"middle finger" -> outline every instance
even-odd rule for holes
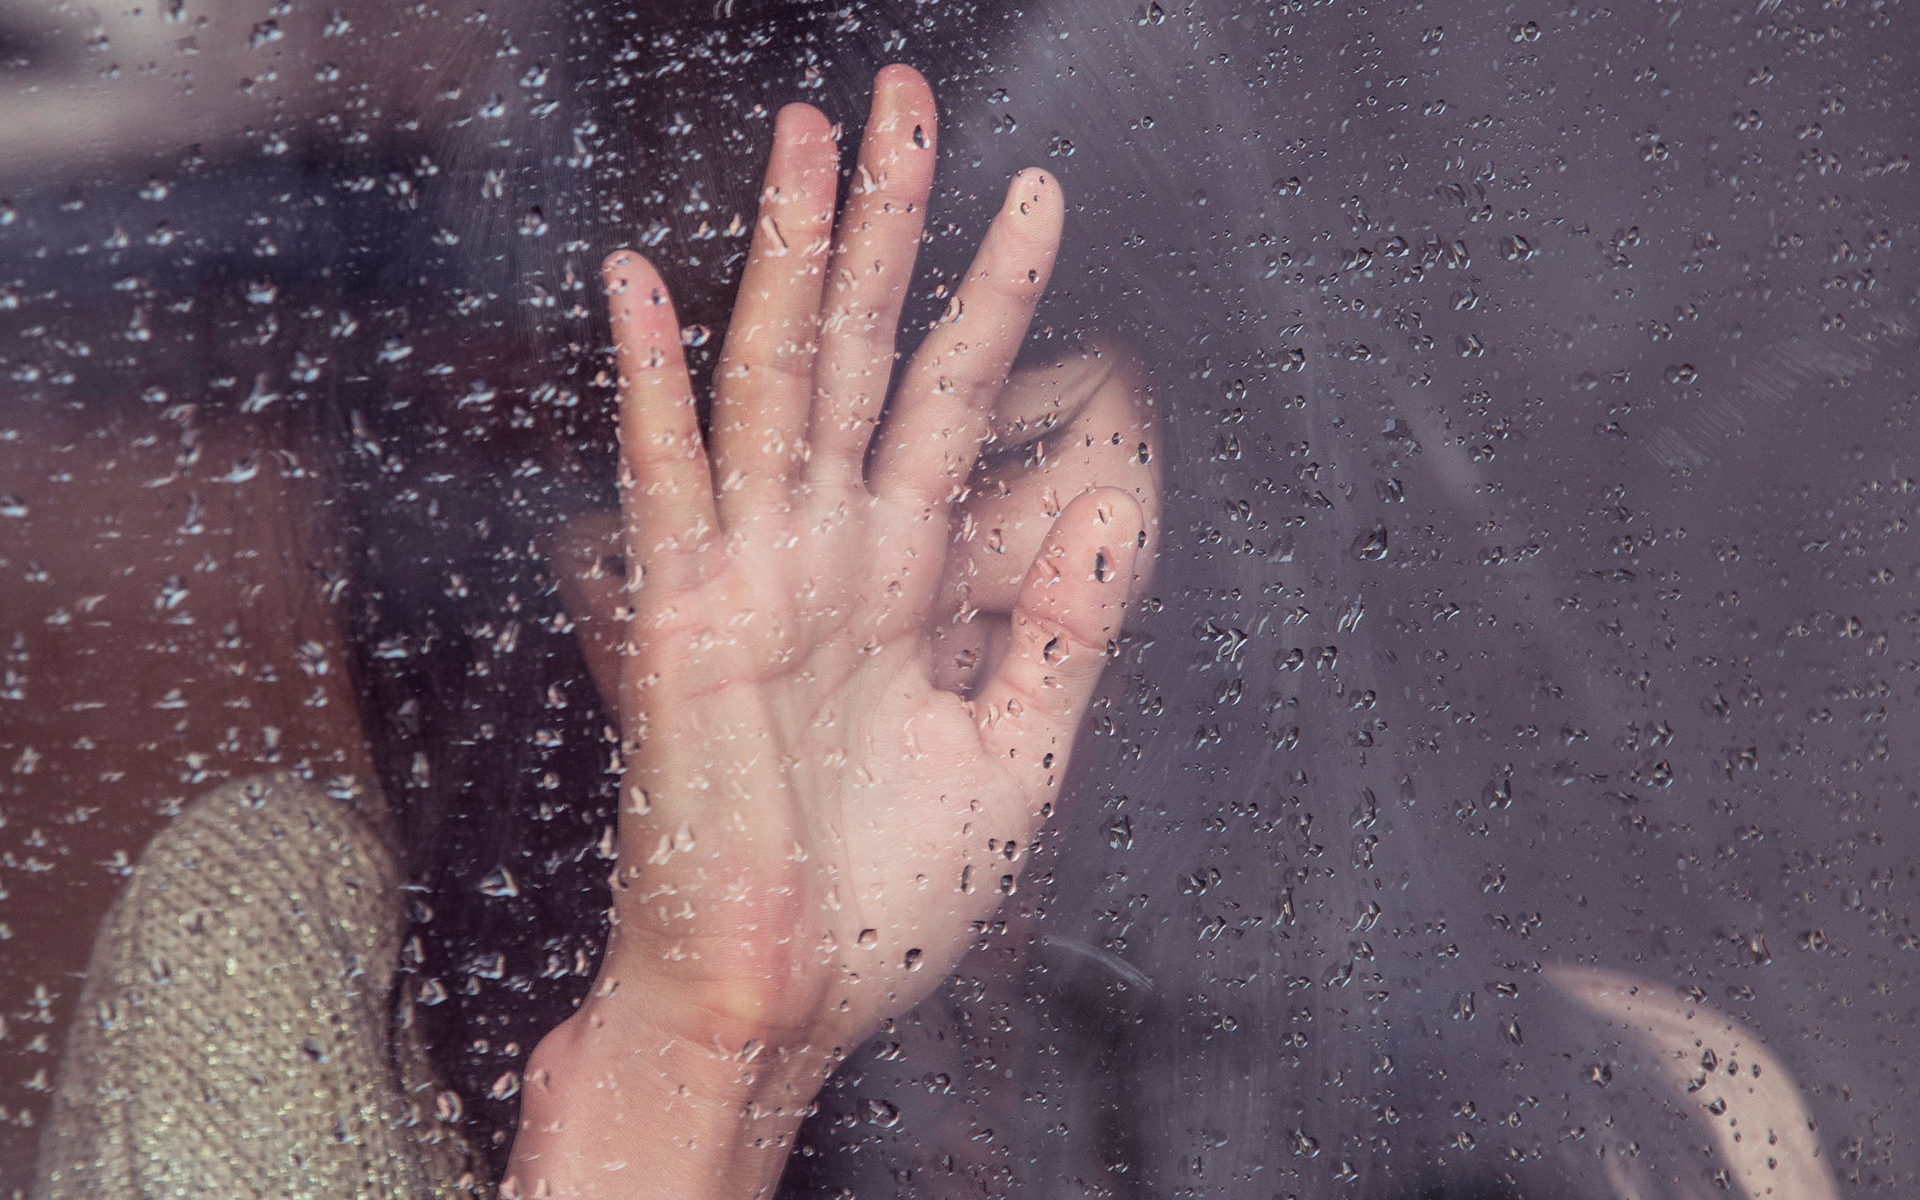
[[[734,313],[718,367],[710,443],[720,520],[728,527],[785,504],[804,453],[805,424],[811,401],[821,295],[835,199],[838,153],[831,126],[820,111],[804,104],[790,104],[779,112],[758,218]]]
[[[883,69],[876,78],[872,110],[862,141],[858,166],[829,271],[807,474],[813,482],[851,486],[862,481],[867,446],[882,409],[893,368],[897,330],[922,231],[935,168],[935,107],[930,87],[917,70],[898,64]]]

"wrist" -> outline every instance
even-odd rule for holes
[[[669,1027],[652,1015],[596,998],[541,1040],[530,1059],[523,1086],[520,1127],[502,1194],[508,1197],[672,1196],[675,1200],[733,1200],[772,1195],[801,1124],[838,1056],[833,1052],[738,1038],[738,1032]]]

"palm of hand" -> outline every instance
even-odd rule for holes
[[[946,527],[878,498],[808,496],[789,514],[755,523],[728,542],[720,572],[657,606],[654,627],[638,631],[632,663],[637,710],[651,714],[639,740],[697,747],[703,763],[691,780],[703,810],[670,830],[652,823],[653,842],[628,889],[620,936],[639,952],[678,965],[680,976],[707,983],[712,1015],[746,1029],[784,1027],[813,1036],[823,1015],[833,1033],[847,1038],[915,1000],[948,972],[1001,897],[1000,882],[1038,823],[1054,772],[1037,775],[982,733],[973,704],[933,685],[927,620],[946,553]],[[686,787],[686,763],[668,765]]]
[[[861,180],[834,242],[831,231],[833,152],[812,109],[783,111],[757,235],[722,364],[711,437],[697,425],[671,306],[651,266],[621,254],[607,265],[622,376],[623,511],[630,611],[618,681],[626,748],[614,925],[598,996],[635,995],[673,1035],[734,1048],[756,1042],[835,1053],[918,1000],[948,973],[1000,899],[1056,790],[1074,734],[1120,621],[1147,518],[1129,491],[1086,491],[1061,511],[1010,597],[1007,652],[971,699],[937,685],[932,636],[956,605],[951,508],[965,486],[1059,241],[1058,189],[1038,172],[1019,177],[955,303],[967,320],[942,323],[910,362],[869,456],[892,363],[892,340],[931,181],[931,98],[911,71],[882,77],[861,158]]]

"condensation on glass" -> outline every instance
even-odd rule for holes
[[[1068,189],[1067,243],[1031,351],[1101,339],[1147,364],[1169,492],[1158,580],[1102,689],[1067,796],[999,922],[942,992],[856,1053],[826,1094],[782,1185],[795,1195],[1804,1197],[1911,1194],[1918,1129],[1909,1103],[1920,581],[1916,436],[1912,12],[1865,0],[1525,5],[908,0],[615,6],[172,3],[109,8],[10,0],[0,11],[0,767],[0,1194],[26,1190],[69,1027],[98,925],[150,839],[210,787],[282,770],[394,824],[403,847],[398,953],[360,967],[399,989],[438,1078],[421,1118],[458,1127],[498,1171],[528,1048],[581,997],[600,951],[617,749],[544,562],[560,523],[615,500],[600,256],[628,244],[660,261],[679,300],[696,373],[711,372],[746,243],[774,110],[800,97],[856,129],[872,71],[891,60],[920,66],[943,104],[942,168],[908,328],[937,317],[1011,170],[1041,164]]]

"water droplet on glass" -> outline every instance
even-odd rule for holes
[[[1388,550],[1389,538],[1387,528],[1383,525],[1375,525],[1372,529],[1356,537],[1349,548],[1355,558],[1364,561],[1377,561],[1385,558]]]
[[[516,897],[520,894],[516,880],[510,871],[503,866],[497,866],[486,875],[478,885],[478,890],[483,894],[494,898]]]

